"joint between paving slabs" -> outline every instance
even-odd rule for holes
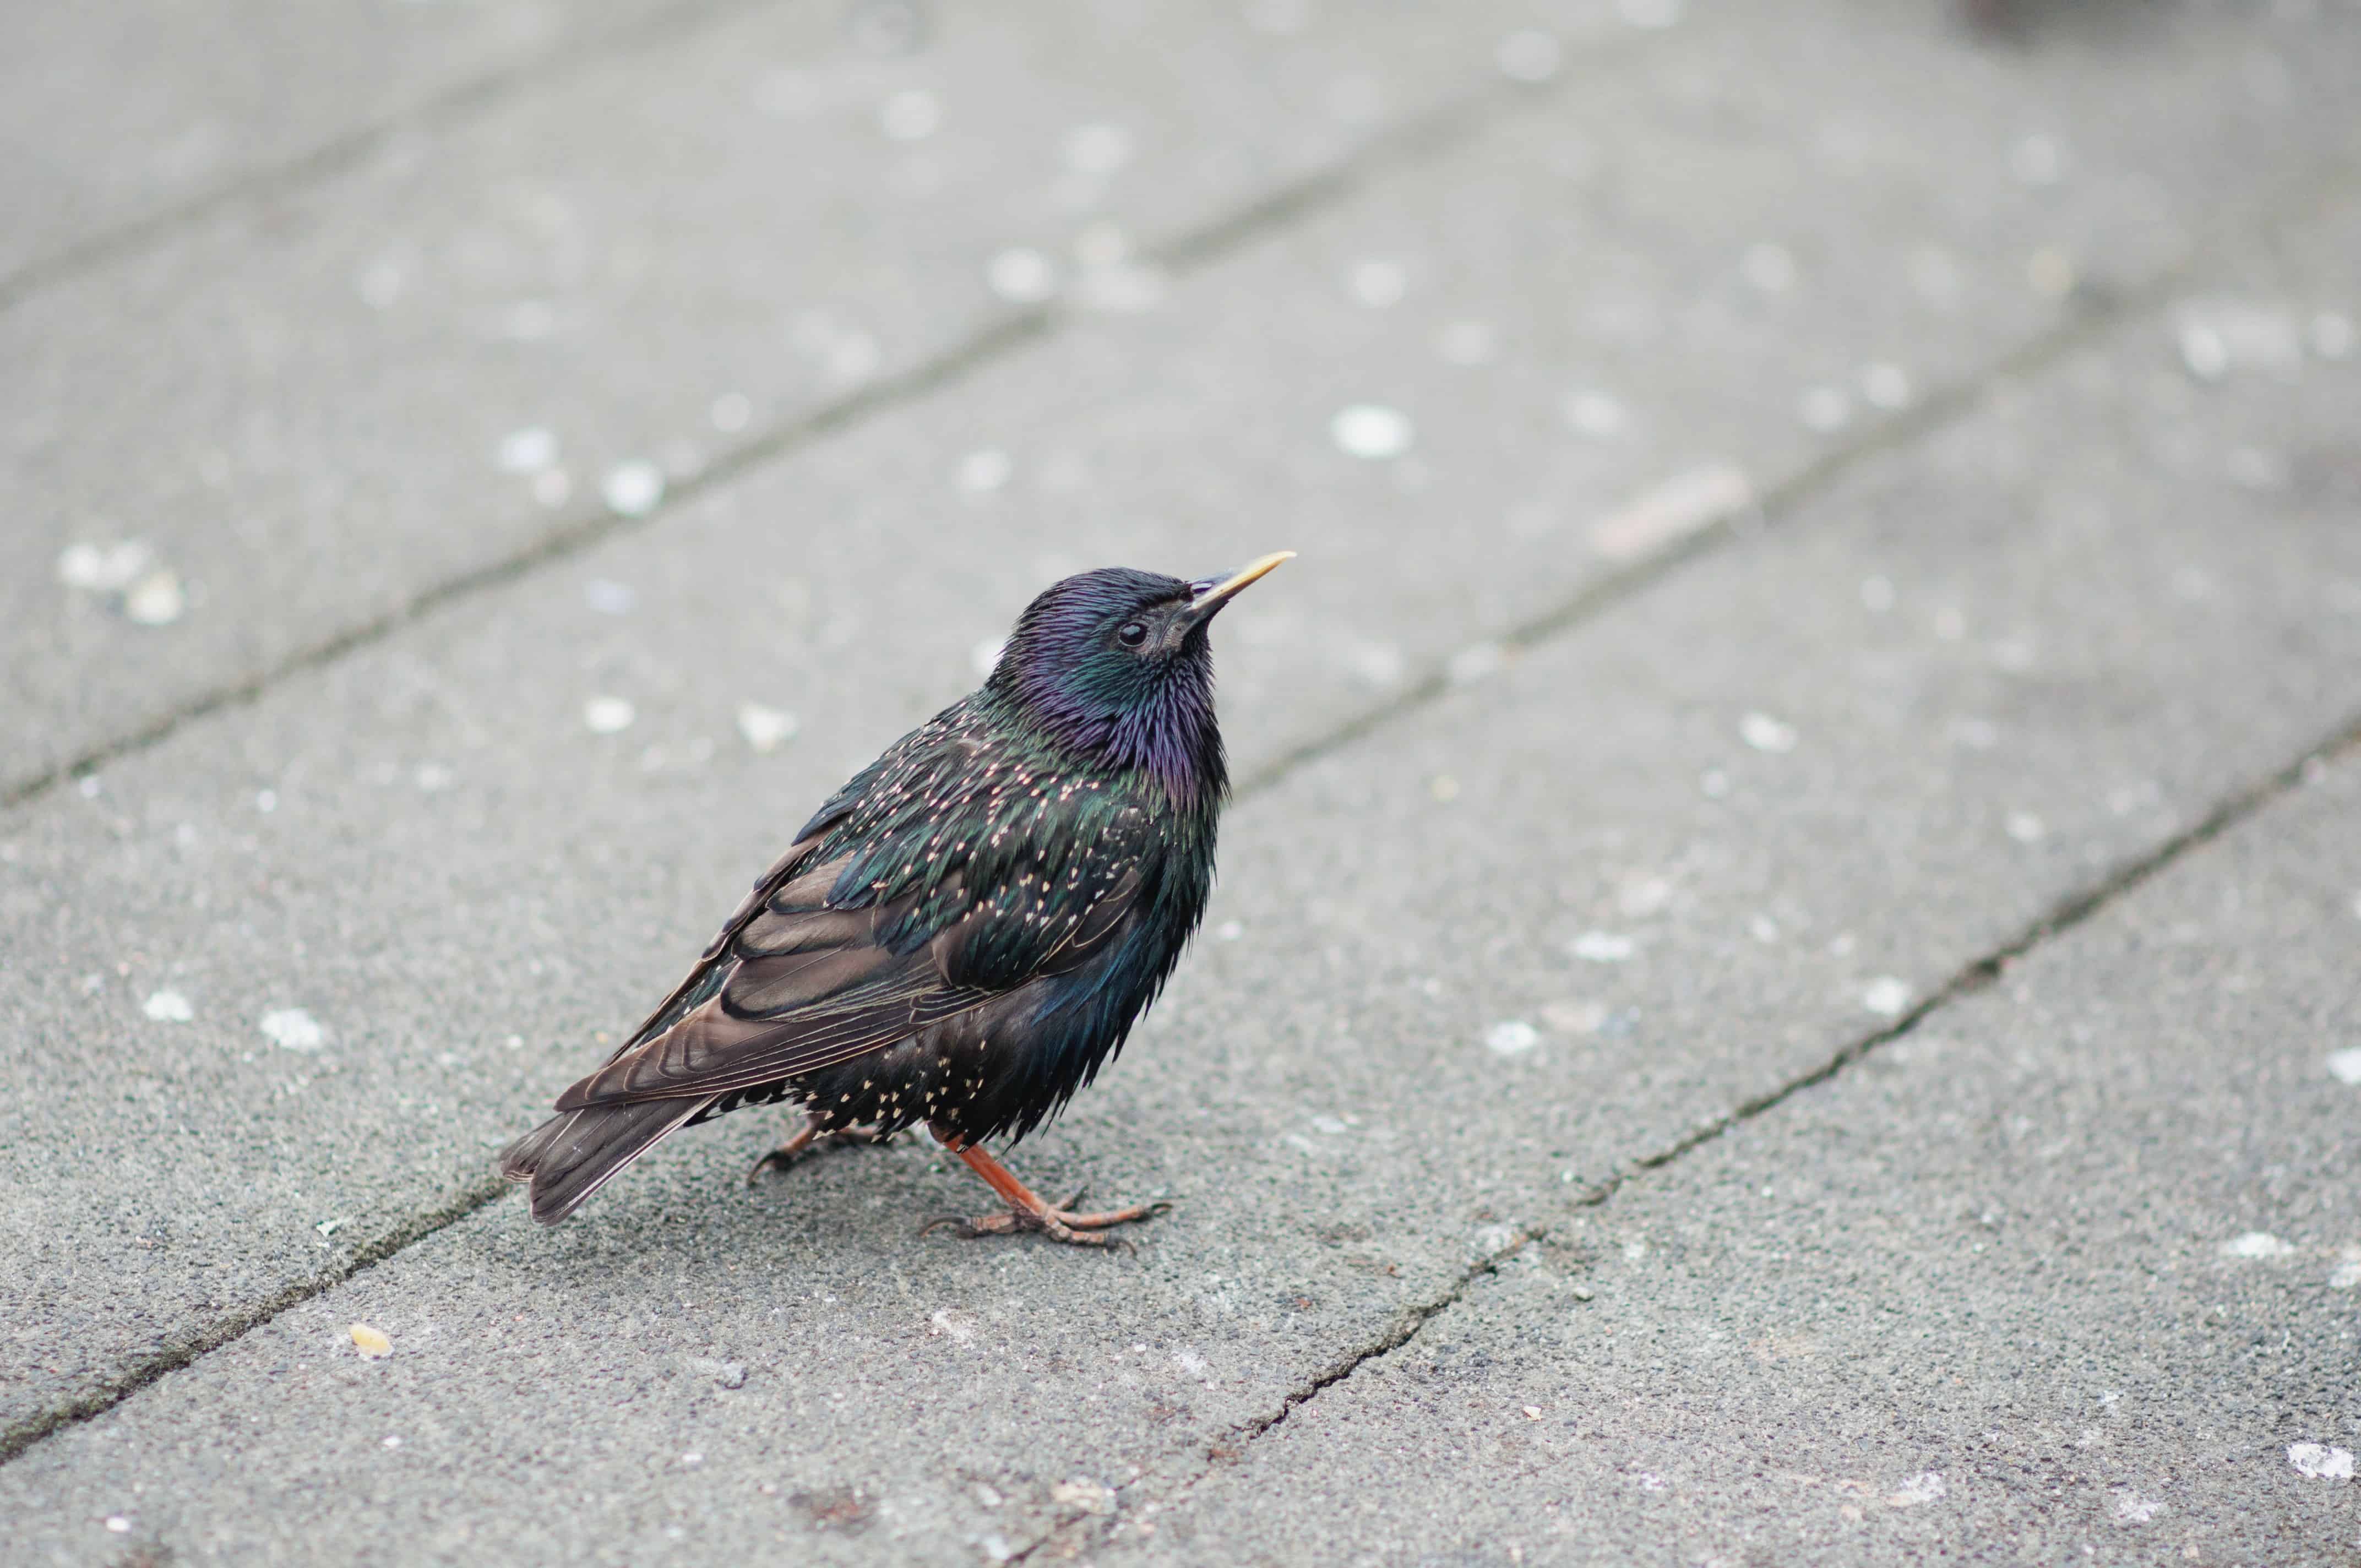
[[[1001,314],[954,345],[898,374],[884,377],[724,451],[695,475],[668,486],[659,506],[636,518],[592,509],[560,521],[517,552],[424,587],[392,609],[346,628],[243,680],[201,694],[146,725],[13,784],[0,784],[0,811],[15,809],[72,780],[160,743],[192,722],[254,703],[291,677],[332,664],[423,619],[582,554],[616,534],[659,522],[704,492],[874,415],[917,400],[1059,333],[1075,309],[1054,302]],[[1148,250],[1147,260],[1181,274],[1211,265],[1262,236],[1338,204],[1377,179],[1469,142],[1495,121],[1550,100],[1565,87],[1518,85],[1466,95],[1384,130],[1345,161],[1298,179]],[[1621,56],[1609,47],[1586,58],[1600,70]],[[0,282],[0,312],[10,303],[9,283]]]
[[[291,194],[360,165],[406,131],[440,131],[505,104],[540,83],[644,45],[678,42],[732,16],[757,8],[763,0],[691,0],[608,32],[567,42],[537,56],[452,84],[373,123],[346,131],[287,162],[258,170],[176,203],[37,257],[0,280],[0,313],[78,274],[164,241],[207,218],[246,204]]]
[[[1879,1048],[1913,1032],[1929,1016],[1995,983],[2014,963],[2053,938],[2063,935],[2303,784],[2314,774],[2361,750],[2361,714],[2356,714],[2294,761],[2222,799],[2198,822],[2124,863],[2094,883],[2065,895],[2009,939],[1959,969],[1947,981],[1894,1021],[1839,1047],[1822,1064],[1706,1121],[1661,1149],[1636,1157],[1624,1167],[1566,1198],[1569,1212],[1603,1208],[1632,1179],[1667,1167],[1812,1087],[1829,1081]],[[1204,1463],[1167,1493],[1166,1507],[1182,1503],[1200,1483],[1243,1457],[1245,1450],[1328,1389],[1410,1344],[1435,1319],[1525,1249],[1554,1234],[1552,1222],[1521,1226],[1507,1243],[1466,1267],[1440,1294],[1401,1310],[1386,1330],[1286,1393],[1269,1413],[1239,1425],[1207,1445]],[[1062,1532],[1088,1522],[1090,1516],[1078,1513],[1062,1519],[1010,1558],[1020,1562]]]

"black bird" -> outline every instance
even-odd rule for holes
[[[528,1182],[534,1219],[559,1222],[628,1164],[673,1132],[748,1105],[797,1102],[807,1124],[749,1172],[788,1164],[822,1137],[880,1139],[922,1123],[1009,1204],[1007,1211],[958,1224],[969,1235],[1037,1230],[1062,1242],[1104,1245],[1104,1228],[1162,1212],[1160,1203],[1082,1214],[1041,1201],[979,1146],[989,1137],[1022,1138],[1089,1082],[1162,988],[1200,920],[1213,877],[1217,818],[1228,793],[1224,753],[1215,719],[1209,623],[1233,597],[1291,556],[1279,552],[1225,576],[1190,581],[1121,568],[1083,573],[1050,587],[1027,607],[983,686],[902,739],[820,806],[673,992],[604,1066],[557,1098],[558,1115],[503,1151],[500,1173]]]

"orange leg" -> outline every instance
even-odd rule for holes
[[[824,1141],[828,1146],[839,1147],[867,1144],[886,1144],[890,1138],[866,1127],[851,1127],[822,1135],[817,1122],[807,1119],[804,1126],[785,1143],[761,1157],[747,1172],[746,1182],[751,1187],[767,1169],[785,1170],[813,1152],[815,1144]]]
[[[944,1146],[955,1153],[1010,1206],[1006,1211],[972,1220],[954,1216],[931,1222],[925,1229],[949,1223],[966,1238],[1034,1231],[1065,1244],[1106,1246],[1111,1239],[1102,1233],[1111,1226],[1150,1218],[1169,1211],[1170,1202],[1156,1201],[1107,1212],[1079,1213],[1071,1211],[1083,1194],[1078,1190],[1064,1205],[1051,1206],[1025,1186],[1016,1177],[978,1146],[938,1135]]]

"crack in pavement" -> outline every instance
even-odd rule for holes
[[[2199,821],[2123,862],[2099,880],[2065,894],[2009,938],[1968,963],[1894,1021],[1844,1044],[1820,1064],[1702,1123],[1661,1149],[1632,1157],[1621,1168],[1566,1197],[1568,1212],[1603,1208],[1634,1179],[1666,1167],[1816,1086],[1829,1081],[1883,1046],[1912,1033],[1929,1016],[1996,983],[2012,963],[2076,927],[2304,784],[2349,752],[2361,752],[2361,712],[2356,712],[2291,762],[2222,798]],[[1529,1247],[1554,1235],[1554,1223],[1519,1226],[1509,1241],[1466,1267],[1438,1294],[1400,1309],[1384,1331],[1340,1356],[1285,1395],[1271,1412],[1226,1431],[1206,1445],[1202,1464],[1167,1490],[1161,1506],[1178,1508],[1206,1478],[1243,1458],[1245,1450],[1328,1389],[1411,1343],[1430,1322],[1460,1302],[1476,1285]],[[1020,1562],[1069,1530],[1089,1528],[1094,1516],[1076,1511],[1015,1552],[1008,1561]]]
[[[427,586],[389,610],[346,627],[248,675],[200,694],[148,722],[14,783],[0,783],[0,811],[13,810],[78,777],[160,743],[194,721],[251,704],[287,680],[385,641],[409,625],[578,555],[624,532],[657,525],[708,491],[873,416],[913,402],[1054,335],[1084,307],[1054,302],[997,315],[962,339],[910,367],[806,411],[722,452],[694,476],[668,485],[659,506],[638,517],[624,517],[590,503],[509,554]],[[1217,263],[1265,236],[1339,205],[1374,181],[1470,142],[1500,120],[1543,106],[1595,71],[1612,68],[1640,44],[1621,42],[1599,46],[1548,89],[1513,83],[1469,93],[1379,131],[1338,163],[1284,183],[1143,251],[1143,260],[1183,276]]]
[[[53,285],[170,238],[183,228],[243,204],[288,194],[357,167],[405,132],[446,126],[498,108],[540,82],[648,44],[680,42],[731,16],[760,8],[766,0],[695,0],[665,7],[603,33],[571,40],[537,55],[443,87],[373,123],[339,132],[290,160],[247,171],[208,190],[36,257],[0,280],[0,313]]]

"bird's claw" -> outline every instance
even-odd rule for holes
[[[1027,1233],[1038,1234],[1063,1244],[1131,1250],[1129,1241],[1105,1234],[1110,1227],[1156,1217],[1171,1210],[1171,1202],[1161,1200],[1093,1214],[1071,1212],[1087,1189],[1077,1191],[1066,1204],[1038,1212],[1016,1206],[976,1218],[948,1214],[930,1221],[920,1229],[922,1236],[948,1224],[962,1240]]]

